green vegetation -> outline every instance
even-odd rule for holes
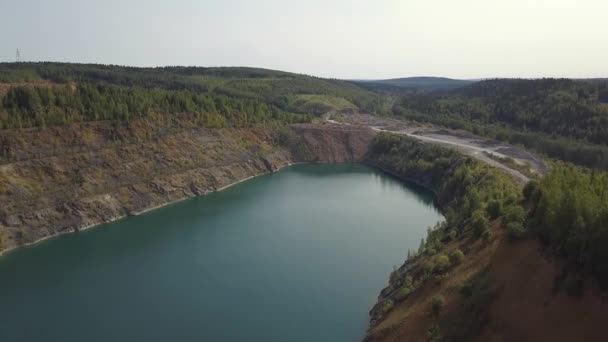
[[[439,254],[433,256],[425,262],[424,266],[424,270],[427,275],[441,275],[447,272],[451,265],[449,257],[443,254]]]
[[[426,241],[422,241],[418,254],[432,254],[441,249],[442,241],[448,241],[461,235],[466,231],[473,231],[476,237],[483,237],[489,229],[489,217],[495,219],[509,214],[505,221],[510,222],[518,219],[523,210],[519,204],[520,191],[513,179],[492,167],[452,150],[428,144],[424,144],[403,136],[382,133],[378,135],[372,144],[371,162],[404,178],[413,180],[433,190],[436,195],[436,202],[442,207],[446,221],[429,231]],[[496,207],[508,209],[504,213]]]
[[[461,264],[465,257],[465,256],[461,250],[457,249],[452,251],[451,251],[449,255],[449,258],[452,265],[457,265]]]
[[[485,270],[481,270],[473,275],[464,283],[460,289],[460,294],[464,301],[459,309],[459,313],[455,315],[454,321],[447,327],[453,337],[461,337],[457,340],[468,340],[472,338],[471,334],[480,330],[483,325],[488,319],[487,309],[496,296],[498,288],[495,279],[489,271]]]
[[[391,276],[391,284],[395,285],[394,299],[399,302],[406,298],[422,284],[431,278],[440,283],[451,270],[465,261],[466,255],[459,249],[447,249],[447,244],[456,240],[468,239],[489,242],[492,236],[490,228],[492,224],[524,224],[525,212],[522,206],[521,191],[515,180],[506,174],[482,162],[463,155],[453,150],[429,144],[425,144],[404,136],[383,133],[376,136],[372,144],[369,162],[402,178],[412,180],[434,191],[437,203],[444,214],[446,221],[438,223],[434,228],[429,228],[426,239],[422,239],[417,253],[408,259],[408,263],[418,265],[411,271],[401,275],[396,269]]]
[[[557,253],[567,256],[581,268],[593,273],[604,287],[608,287],[608,172],[590,170],[560,163],[553,166],[553,171],[542,179],[539,184],[527,186],[526,193],[531,210],[528,227],[539,235],[543,241],[553,246]]]
[[[432,312],[435,317],[438,317],[445,304],[445,300],[442,296],[438,295],[432,298]]]
[[[430,122],[457,129],[464,129],[490,138],[522,145],[552,157],[591,167],[608,168],[608,104],[606,100],[608,86],[606,82],[586,82],[563,79],[517,80],[498,79],[479,82],[447,93],[411,93],[403,95],[401,100],[393,109],[394,114],[415,120]]]
[[[394,298],[398,301],[402,301],[406,299],[415,289],[416,288],[413,282],[413,278],[410,276],[406,276],[403,282],[402,286],[397,293],[396,298]]]
[[[359,108],[373,112],[381,111],[384,105],[382,97],[350,83],[276,71],[248,68],[205,68],[189,67],[137,68],[113,66],[51,63],[19,63],[15,64],[0,64],[0,83],[13,83],[4,94],[0,92],[0,128],[43,127],[47,125],[61,125],[76,122],[104,120],[117,120],[126,121],[138,117],[160,116],[169,121],[177,114],[187,114],[195,116],[198,124],[212,128],[225,126],[244,127],[272,121],[287,123],[310,121],[312,115],[320,114],[332,109]]]
[[[344,98],[325,95],[296,95],[289,106],[293,111],[298,112],[321,114],[334,110],[355,109],[358,107]]]
[[[394,305],[393,301],[389,300],[385,301],[382,307],[383,312],[386,313],[390,312],[394,307]]]
[[[88,84],[75,86],[35,87],[15,87],[10,89],[2,100],[0,112],[0,128],[44,127],[48,125],[62,125],[76,122],[108,120],[128,121],[135,118],[150,117],[170,121],[175,118],[175,114],[192,114],[195,121],[204,127],[217,128],[227,126],[242,127],[272,121],[292,123],[310,121],[308,116],[291,114],[255,99],[233,98],[222,95],[199,95],[190,91],[177,91],[158,89],[130,88],[119,86],[99,84],[95,85]]]

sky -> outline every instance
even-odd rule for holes
[[[13,62],[18,47],[24,61],[54,61],[145,66],[184,65],[209,66],[251,66],[289,71],[324,77],[354,79],[375,79],[414,76],[441,76],[457,78],[521,77],[608,77],[608,0],[298,0],[171,0],[0,0],[0,62]]]

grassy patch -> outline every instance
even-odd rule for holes
[[[341,110],[349,108],[358,108],[356,105],[344,98],[340,97],[325,95],[297,95],[294,96],[290,106],[293,111],[305,113],[322,114],[334,110]]]

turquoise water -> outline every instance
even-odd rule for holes
[[[295,166],[239,184],[220,192],[186,201],[80,233],[70,234],[10,253],[0,259],[0,341],[356,341],[362,339],[368,323],[368,313],[394,265],[401,265],[409,248],[416,249],[426,230],[441,218],[432,205],[432,196],[427,192],[407,186],[391,177],[361,165],[304,164]]]

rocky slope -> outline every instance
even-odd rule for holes
[[[476,160],[429,145],[422,145],[415,140],[402,137],[378,135],[366,161],[396,176],[428,187],[435,191],[435,202],[447,219],[430,230],[417,251],[412,251],[405,263],[390,274],[388,284],[379,294],[377,304],[370,310],[370,326],[364,341],[601,341],[605,335],[602,328],[608,314],[608,298],[595,281],[580,265],[570,262],[538,239],[531,225],[527,225],[527,234],[521,234],[512,227],[525,220],[525,213],[531,209],[516,181]],[[483,205],[482,198],[490,201]]]
[[[196,127],[162,126],[146,120],[138,120],[125,125],[106,122],[41,129],[0,131],[0,252],[56,235],[83,229],[129,215],[134,215],[166,204],[215,191],[236,182],[261,174],[275,171],[292,163],[309,161],[332,162],[359,161],[365,153],[374,132],[363,128],[346,128],[329,125],[296,125],[289,128],[210,130]]]

